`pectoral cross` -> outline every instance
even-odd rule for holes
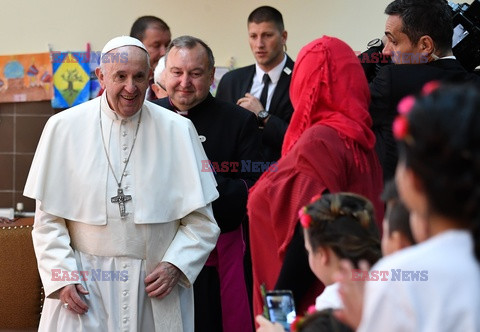
[[[125,202],[129,201],[132,199],[131,195],[124,195],[123,190],[124,189],[118,188],[117,192],[117,196],[111,197],[111,202],[114,203],[118,203],[119,205],[120,214],[121,218],[122,218],[126,217],[127,213],[125,211]]]

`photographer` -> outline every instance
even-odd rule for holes
[[[452,11],[448,4],[445,0],[395,0],[388,5],[385,12],[388,16],[385,28],[385,34],[387,41],[383,50],[383,54],[390,57],[395,65],[383,66],[370,84],[371,99],[370,112],[373,122],[372,128],[376,136],[376,150],[382,165],[385,181],[393,177],[397,161],[397,147],[392,135],[392,126],[393,120],[397,113],[396,107],[400,99],[407,95],[419,92],[425,83],[433,80],[457,82],[474,81],[480,85],[480,78],[476,75],[467,72],[453,54],[452,49]]]

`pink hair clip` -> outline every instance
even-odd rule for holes
[[[312,221],[312,217],[308,214],[306,212],[306,207],[304,207],[299,210],[298,215],[302,226],[307,229],[310,227]]]
[[[431,82],[427,82],[423,87],[421,92],[424,96],[430,94],[439,88],[441,84],[440,83],[439,81],[429,81]]]
[[[408,95],[401,99],[397,107],[398,113],[402,115],[406,115],[410,112],[414,105],[416,100],[414,96],[410,95]]]
[[[297,315],[293,322],[290,325],[290,330],[293,332],[298,332],[303,324],[303,322],[305,319],[305,317],[298,315]]]
[[[314,203],[316,201],[321,198],[321,194],[316,194],[318,195],[313,196],[310,201],[310,203]]]
[[[409,124],[407,116],[410,112],[415,104],[416,100],[414,96],[408,95],[401,100],[398,105],[397,108],[399,115],[395,119],[393,123],[392,128],[393,136],[398,140],[404,140],[408,143],[411,143],[413,140],[409,133]]]
[[[402,140],[406,138],[409,133],[409,125],[408,120],[405,116],[401,115],[400,115],[395,118],[395,119],[393,123],[393,127],[392,128],[394,137],[398,140]]]

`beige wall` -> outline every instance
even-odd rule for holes
[[[81,1],[39,0],[2,0],[0,14],[0,55],[26,53],[47,52],[49,43],[57,51],[84,51],[86,42],[91,42],[92,50],[99,51],[108,40],[117,35],[128,34],[132,23],[138,17],[144,15],[153,15],[163,18],[170,26],[174,37],[185,34],[190,34],[205,40],[213,49],[217,64],[221,66],[228,65],[230,58],[234,57],[236,67],[252,63],[253,59],[247,42],[246,20],[249,13],[258,6],[265,5],[273,6],[282,12],[288,34],[287,46],[289,55],[294,59],[303,45],[316,38],[326,34],[338,37],[346,41],[355,50],[364,50],[367,42],[383,33],[385,17],[382,11],[391,0],[333,0],[329,1],[315,0],[278,0],[261,2],[250,0],[139,0],[135,1],[121,0],[87,0]]]

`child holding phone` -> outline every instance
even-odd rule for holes
[[[333,275],[340,270],[340,263],[342,259],[349,259],[356,267],[361,260],[365,260],[370,264],[374,264],[381,256],[379,232],[375,222],[373,204],[363,196],[351,193],[337,193],[335,194],[325,194],[320,198],[315,197],[311,203],[300,210],[300,221],[304,229],[304,235],[305,247],[308,253],[310,268],[320,281],[326,285],[324,292],[317,298],[315,306],[317,310],[342,308],[342,304],[337,290],[338,286],[333,280]],[[273,324],[261,316],[257,316],[256,320],[260,327],[257,331],[261,332],[272,331],[283,331],[280,325]]]

